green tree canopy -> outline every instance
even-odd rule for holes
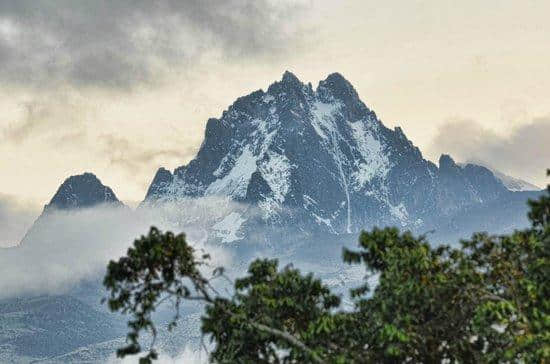
[[[136,240],[125,257],[110,262],[104,284],[109,292],[108,303],[111,310],[130,314],[128,345],[118,350],[120,357],[142,351],[138,338],[143,329],[157,333],[151,315],[162,300],[175,299],[177,309],[183,300],[197,300],[206,303],[201,329],[215,344],[209,358],[214,362],[267,363],[296,363],[301,362],[336,363],[390,362],[440,363],[444,361],[469,363],[490,362],[511,362],[542,363],[550,360],[550,187],[537,201],[530,201],[530,228],[496,237],[481,232],[462,242],[458,248],[430,245],[423,236],[417,238],[408,232],[402,233],[395,228],[374,229],[360,234],[358,250],[343,250],[343,260],[350,264],[362,264],[368,273],[379,274],[378,284],[371,288],[367,282],[350,290],[355,304],[353,310],[342,310],[339,298],[320,280],[290,267],[280,269],[276,260],[256,260],[251,263],[246,276],[235,281],[233,294],[227,298],[219,295],[203,272],[209,257],[205,255],[198,256],[182,234],[162,233],[153,227],[148,234]],[[153,347],[141,361],[146,363],[157,357]],[[223,268],[215,268],[212,278],[223,276]],[[171,325],[177,323],[177,312]]]

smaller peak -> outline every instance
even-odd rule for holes
[[[335,72],[328,75],[326,79],[319,82],[317,90],[323,93],[327,91],[324,90],[330,90],[329,92],[336,97],[344,101],[355,102],[359,100],[359,97],[357,93],[352,84],[339,73]]]
[[[282,82],[285,83],[297,83],[301,84],[301,82],[297,77],[296,75],[291,72],[287,70],[286,70],[283,75],[282,78]]]
[[[347,86],[352,86],[350,82],[338,72],[334,72],[334,73],[329,74],[325,80],[325,82],[330,82],[340,84],[349,85]]]
[[[170,172],[169,170],[163,167],[159,167],[157,171],[157,173],[161,173]]]
[[[349,92],[355,93],[355,90],[352,84],[338,72],[330,73],[325,80],[320,81],[320,86],[330,87],[336,89],[346,90]]]
[[[73,186],[78,186],[85,185],[97,187],[105,187],[96,175],[90,172],[83,172],[85,173],[70,176],[64,180],[62,184],[60,185],[59,190],[65,190],[73,188]]]
[[[442,154],[439,159],[439,168],[442,169],[442,168],[445,169],[458,167],[458,166],[451,156],[447,154]]]
[[[275,82],[268,87],[267,93],[274,96],[282,93],[293,94],[302,94],[309,90],[306,85],[299,80],[293,73],[289,71],[285,71],[282,77],[281,81]]]
[[[96,175],[90,172],[85,172],[83,173],[78,175],[74,175],[69,177],[65,180],[63,184],[73,181],[92,181],[101,184],[101,182]]]
[[[153,183],[158,182],[167,182],[167,181],[171,182],[173,176],[172,172],[167,169],[163,167],[160,167],[157,171],[154,178]]]
[[[71,176],[64,181],[58,189],[56,193],[46,207],[48,209],[54,208],[59,209],[70,209],[84,207],[90,207],[102,203],[106,203],[121,204],[110,187],[104,185],[94,173],[86,172],[81,174]]]

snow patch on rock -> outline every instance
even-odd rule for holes
[[[207,189],[205,195],[222,195],[240,198],[245,197],[248,184],[252,175],[257,170],[257,158],[252,152],[249,147],[246,147],[235,162],[234,166],[227,175],[213,182]]]
[[[221,238],[223,243],[229,243],[234,241],[241,240],[243,237],[237,235],[238,232],[242,225],[246,220],[240,214],[236,212],[232,212],[223,219],[217,223],[212,227],[216,233],[217,237]]]
[[[390,211],[391,214],[400,221],[402,225],[405,225],[408,219],[409,215],[407,210],[403,203],[400,203],[397,205],[388,204]]]
[[[353,173],[352,176],[356,190],[360,190],[362,188],[375,177],[385,178],[390,169],[390,163],[387,155],[384,153],[382,145],[380,141],[374,137],[372,131],[366,128],[363,120],[348,123],[351,128],[353,137],[354,138],[359,152],[364,161],[360,162],[356,162],[358,170]]]
[[[270,102],[275,100],[274,96],[273,96],[269,94],[265,94],[263,97],[262,101],[265,103],[270,103]]]
[[[330,134],[335,132],[336,129],[334,124],[333,115],[341,108],[341,103],[337,102],[330,103],[326,103],[318,101],[315,101],[312,106],[311,110],[312,116],[311,123],[316,133],[324,139],[328,140]]]
[[[312,214],[316,221],[318,225],[324,224],[325,225],[328,227],[330,232],[335,233],[337,233],[336,232],[332,226],[331,221],[331,220],[327,218],[323,218],[318,215],[314,213],[312,213]]]
[[[285,197],[290,189],[290,182],[291,170],[292,168],[288,159],[285,155],[283,155],[269,151],[267,154],[268,156],[268,160],[260,164],[260,171],[264,179],[268,184],[273,193],[273,198],[276,202],[280,203],[284,202]]]

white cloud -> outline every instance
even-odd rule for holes
[[[62,293],[68,290],[75,284],[84,279],[100,277],[104,274],[108,261],[123,256],[135,238],[147,233],[151,226],[155,226],[164,231],[170,230],[176,233],[185,231],[188,242],[200,251],[208,252],[211,256],[211,266],[228,266],[231,260],[230,255],[220,247],[211,246],[206,243],[207,229],[231,209],[236,208],[229,201],[210,198],[135,210],[102,206],[74,211],[56,211],[44,216],[29,232],[20,246],[0,251],[0,264],[3,273],[0,279],[0,298],[27,294]]]

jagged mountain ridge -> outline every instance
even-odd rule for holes
[[[384,126],[373,111],[364,104],[351,84],[338,73],[331,74],[314,89],[311,84],[304,84],[292,73],[286,71],[281,80],[270,85],[266,92],[259,90],[238,99],[217,119],[209,119],[205,131],[205,138],[196,157],[187,165],[175,169],[173,173],[163,168],[158,169],[141,207],[205,196],[221,196],[242,203],[241,208],[230,213],[211,227],[224,243],[251,237],[262,227],[285,227],[295,231],[336,234],[353,233],[376,226],[396,225],[418,233],[462,218],[458,215],[511,199],[510,190],[488,168],[474,164],[457,164],[449,155],[442,155],[437,165],[425,159],[399,127],[392,130]],[[23,241],[38,226],[49,211],[78,209],[103,204],[123,206],[112,190],[91,173],[85,173],[65,180]],[[523,218],[524,210],[522,204],[517,215]]]
[[[469,206],[494,200],[510,191],[486,168],[474,165],[459,166],[448,156],[442,155],[438,166],[423,158],[421,153],[398,127],[392,130],[384,126],[373,111],[364,104],[351,84],[338,73],[331,74],[314,89],[311,84],[305,84],[287,70],[280,81],[270,85],[266,92],[259,90],[240,98],[224,112],[220,119],[208,119],[204,140],[196,157],[189,164],[175,169],[173,173],[163,168],[158,170],[147,192],[144,205],[187,198],[214,195],[229,196],[233,199],[259,208],[262,221],[272,225],[297,224],[306,229],[311,228],[334,233],[350,233],[376,225],[397,225],[420,229],[435,213],[439,216],[450,216]]]

